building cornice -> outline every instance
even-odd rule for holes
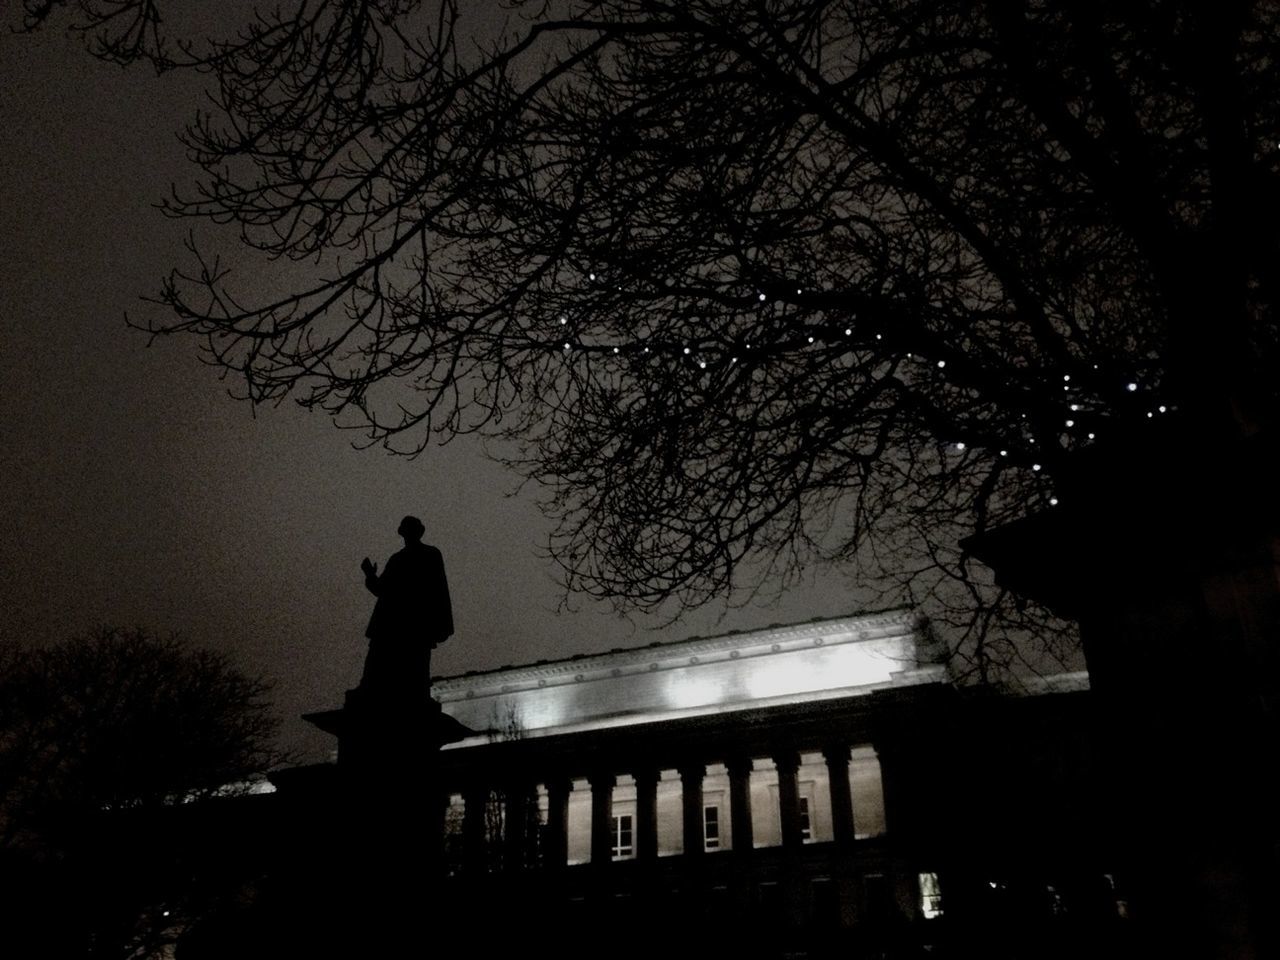
[[[916,612],[907,608],[869,614],[848,616],[791,625],[777,625],[753,631],[739,631],[715,636],[654,643],[641,647],[619,649],[599,654],[578,655],[563,659],[434,679],[431,695],[442,704],[467,699],[674,669],[718,661],[765,656],[817,646],[878,640],[921,633],[922,620]],[[905,672],[917,668],[917,661],[902,664]]]

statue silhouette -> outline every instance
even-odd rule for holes
[[[427,696],[431,650],[452,635],[454,629],[448,587],[441,552],[435,547],[421,542],[426,529],[420,520],[409,515],[401,521],[398,531],[406,546],[389,558],[381,575],[367,556],[361,563],[367,589],[378,598],[365,633],[370,642],[360,685],[360,690],[386,704],[393,698],[406,702]]]

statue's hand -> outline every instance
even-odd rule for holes
[[[367,576],[374,576],[377,571],[377,563],[372,563],[368,557],[367,557],[362,560],[360,567],[363,573]]]

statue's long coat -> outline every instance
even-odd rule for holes
[[[378,599],[364,635],[371,640],[361,686],[396,686],[426,684],[431,649],[451,636],[454,629],[450,598],[442,556],[438,548],[418,542],[411,542],[390,557],[382,573],[366,576],[366,586]]]

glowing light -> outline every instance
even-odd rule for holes
[[[1064,374],[1063,377],[1063,381],[1065,382],[1069,382],[1071,378],[1069,374]]]
[[[705,370],[707,365],[705,361],[699,361],[698,365],[700,369],[704,369]]]
[[[1042,468],[1041,464],[1037,463],[1033,463],[1032,467],[1032,471],[1039,472]]]
[[[1087,434],[1087,438],[1090,440],[1094,440],[1095,438],[1095,433],[1091,432]]]
[[[1007,457],[1009,452],[1005,449],[1003,449],[999,451],[999,455],[1002,457]]]
[[[568,351],[572,348],[571,347],[570,343],[566,342],[565,342],[563,346],[564,351]]]
[[[1050,497],[1049,502],[1051,506],[1057,506],[1059,502],[1058,497]]]
[[[813,344],[815,339],[812,335],[808,337],[808,342],[809,344]]]
[[[1066,428],[1070,428],[1075,426],[1075,420],[1069,419],[1065,421]]]
[[[1130,382],[1126,384],[1126,390],[1129,392],[1135,392],[1138,388],[1138,384],[1135,382]]]
[[[936,362],[939,369],[945,368],[946,364],[946,360],[940,360]]]
[[[1164,405],[1160,405],[1158,408],[1158,412],[1162,414],[1166,413],[1168,408]]]
[[[958,451],[964,451],[966,448],[966,444],[963,442],[958,442],[954,445]]]
[[[618,354],[620,352],[619,348],[616,346],[614,347],[613,348],[613,352],[614,354]]]
[[[844,333],[845,336],[850,336],[852,332],[851,328],[845,328]],[[877,336],[877,339],[879,339],[879,336]]]
[[[1146,416],[1149,419],[1154,417],[1154,413],[1151,411],[1147,411]]]
[[[1070,404],[1070,410],[1073,412],[1077,412],[1082,409],[1081,405],[1076,403]]]
[[[876,333],[875,338],[878,342],[882,340],[882,336],[881,334],[877,334]]]
[[[686,346],[683,350],[684,355],[689,355],[691,351],[690,352],[690,348]]]
[[[596,274],[594,273],[589,273],[589,280],[594,281],[596,280]]]
[[[566,325],[568,321],[566,315],[562,315],[558,318],[561,325]]]
[[[758,296],[759,301],[764,302],[766,299],[766,294],[762,293],[761,292]]]

